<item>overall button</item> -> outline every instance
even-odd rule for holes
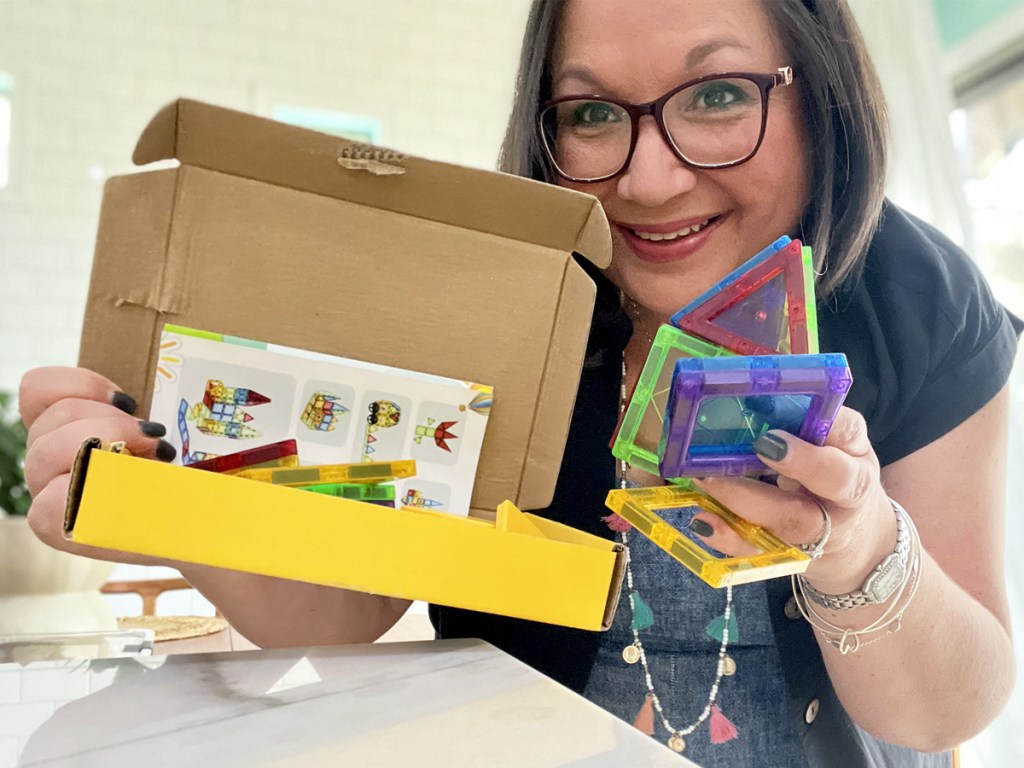
[[[802,618],[802,615],[796,601],[795,597],[791,596],[784,605],[784,613],[787,618],[791,620],[797,620]]]
[[[813,723],[816,718],[820,708],[820,701],[816,698],[810,701],[806,708],[804,717],[805,721],[808,725]]]

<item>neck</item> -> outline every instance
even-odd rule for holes
[[[624,351],[624,356],[627,366],[638,373],[650,350],[655,333],[664,320],[657,314],[639,305],[629,297],[623,294],[622,301],[625,309],[631,320],[633,327],[633,333]]]
[[[651,342],[641,331],[635,331],[629,342],[626,346],[623,352],[623,358],[626,365],[627,374],[631,381],[635,381],[645,363],[651,347]]]

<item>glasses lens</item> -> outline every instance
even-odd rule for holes
[[[746,159],[755,149],[761,137],[762,119],[762,94],[758,84],[743,78],[721,78],[701,82],[676,93],[665,105],[663,115],[666,128],[680,154],[692,163],[700,165],[724,165]]]
[[[591,100],[570,100],[550,106],[541,115],[542,132],[545,145],[553,163],[562,174],[577,179],[595,179],[614,174],[624,165],[630,149],[631,123],[629,115],[621,107],[607,102]]]

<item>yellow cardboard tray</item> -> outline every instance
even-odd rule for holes
[[[97,438],[84,443],[74,466],[65,519],[65,535],[77,543],[452,606],[590,630],[607,629],[611,624],[622,583],[626,555],[620,544],[520,511],[508,501],[499,506],[495,522],[422,511],[389,508],[177,466],[103,450]]]

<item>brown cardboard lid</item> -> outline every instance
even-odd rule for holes
[[[595,197],[536,181],[417,158],[192,100],[180,99],[159,111],[143,131],[132,156],[137,166],[171,158],[186,164],[401,213],[581,255],[602,269],[612,262],[607,218]],[[363,164],[377,171],[352,168]]]

